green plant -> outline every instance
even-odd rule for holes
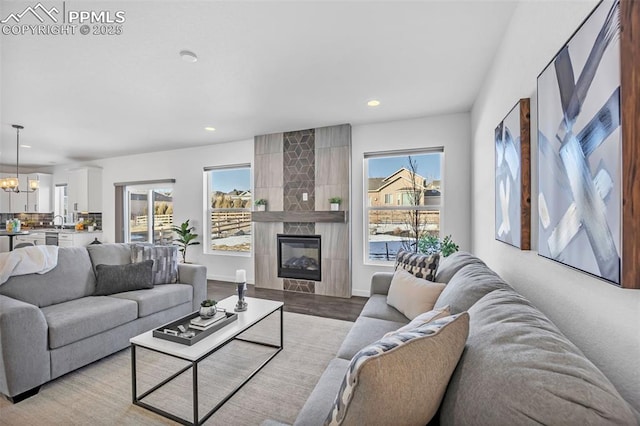
[[[212,299],[206,299],[201,302],[201,307],[208,307],[215,306],[217,305],[217,301]]]
[[[178,243],[180,247],[179,250],[182,254],[183,262],[186,263],[186,255],[187,247],[191,245],[198,245],[201,243],[195,240],[199,235],[194,233],[195,227],[189,227],[189,218],[178,227],[173,225],[172,231],[178,234],[179,238],[175,238],[173,241]]]
[[[266,205],[268,200],[260,198],[262,199],[257,199],[254,204],[257,205]]]
[[[329,197],[329,202],[333,204],[340,204],[342,200],[340,197],[331,197],[330,199]]]
[[[444,258],[459,250],[459,246],[453,241],[450,235],[441,240],[437,236],[429,235],[425,235],[418,240],[418,251],[425,254],[431,254],[440,253]]]

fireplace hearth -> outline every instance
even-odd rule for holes
[[[278,277],[284,278],[301,279],[315,281],[321,281],[321,235],[291,235],[277,234],[278,256]]]

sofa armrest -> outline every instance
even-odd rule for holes
[[[48,326],[42,311],[36,306],[0,294],[0,392],[10,397],[18,395],[37,387],[50,380],[50,357],[48,347]]]
[[[391,282],[393,276],[393,272],[378,272],[374,273],[371,279],[371,294],[380,294],[384,295],[388,294],[388,292]]]
[[[178,282],[182,284],[190,284],[193,288],[193,311],[198,311],[200,308],[200,303],[207,298],[207,282],[206,273],[207,269],[204,265],[188,264],[180,263],[178,266]]]

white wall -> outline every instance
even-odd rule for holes
[[[203,167],[220,165],[244,163],[253,163],[253,139],[207,146],[105,159],[85,164],[103,167],[102,182],[103,241],[108,242],[115,242],[115,214],[114,205],[115,195],[114,182],[142,181],[160,179],[175,179],[174,192],[174,223],[180,223],[188,219],[196,228],[201,245],[188,247],[186,260],[207,266],[207,278],[234,281],[236,269],[246,269],[248,282],[253,283],[253,258],[248,256],[230,255],[212,255],[203,253],[203,222],[205,218],[203,179]],[[66,183],[66,171],[71,165],[57,167],[54,176],[54,183]]]
[[[576,2],[521,2],[517,8],[496,59],[472,110],[472,208],[472,230],[473,252],[483,259],[515,288],[549,316],[554,322],[609,378],[625,398],[640,411],[640,290],[622,289],[544,258],[537,256],[537,163],[536,78],[595,5],[596,1]],[[494,240],[494,155],[493,136],[495,127],[519,99],[531,97],[532,195],[532,251],[521,251]]]
[[[352,243],[352,294],[360,296],[369,296],[370,276],[376,271],[392,271],[392,267],[367,264],[364,258],[364,189],[363,166],[364,153],[369,152],[436,147],[444,146],[443,187],[444,208],[441,220],[441,235],[451,235],[454,241],[464,250],[470,250],[470,128],[470,114],[462,113],[356,126],[352,126],[352,190],[351,199]]]

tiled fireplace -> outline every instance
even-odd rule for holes
[[[350,224],[348,218],[350,181],[351,126],[347,124],[336,126],[265,135],[255,137],[254,164],[254,199],[267,199],[267,212],[253,212],[255,248],[255,286],[259,287],[343,297],[351,297]],[[314,255],[310,256],[310,247],[306,247],[297,255],[289,251],[303,243],[309,243],[310,237],[317,238],[317,248]],[[330,211],[329,200],[332,196],[342,198],[341,211]],[[281,245],[277,242],[279,238],[289,242]]]

